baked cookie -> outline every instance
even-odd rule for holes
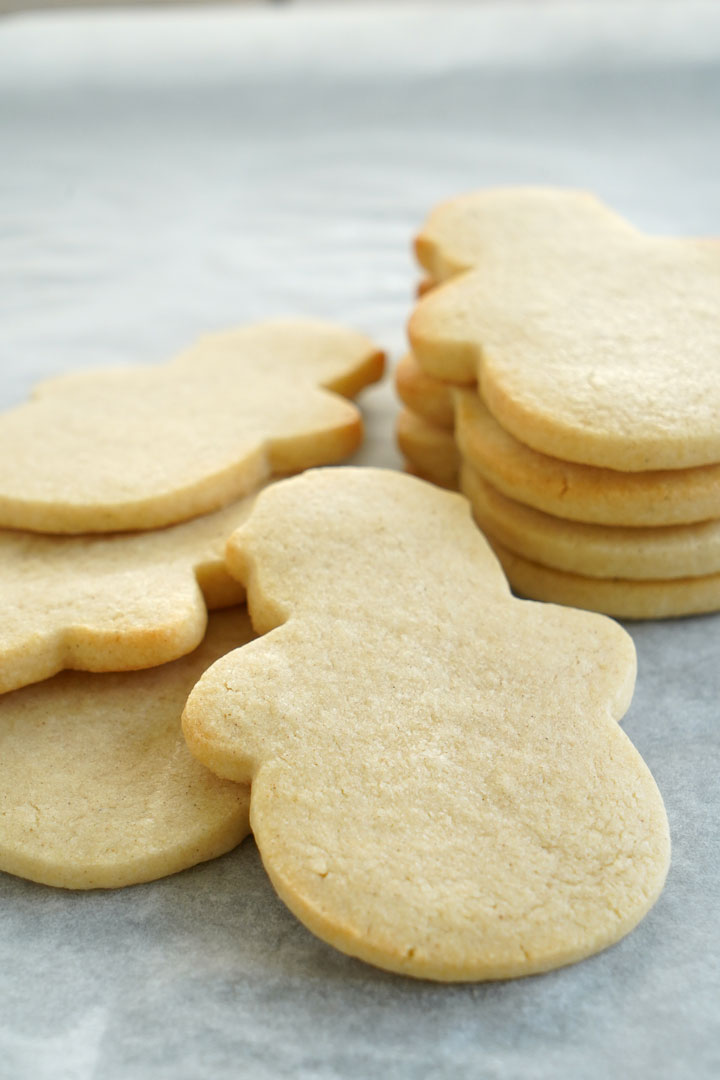
[[[216,659],[254,636],[245,609],[231,609],[211,617],[206,638],[195,652],[171,664],[138,673],[96,675],[69,673],[3,697],[0,711],[0,869],[44,884],[75,889],[118,887],[159,878],[220,855],[237,845],[248,833],[249,788],[216,777],[189,754],[181,733],[180,716],[188,693],[203,671]]]
[[[254,629],[265,636],[223,658],[204,675],[189,698],[182,723],[191,751],[218,775],[251,784],[251,824],[266,868],[280,896],[309,928],[339,949],[390,970],[440,980],[492,979],[529,974],[578,960],[618,940],[645,915],[662,888],[669,860],[668,828],[662,801],[648,769],[617,723],[629,704],[636,676],[632,640],[615,622],[586,613],[514,600],[492,552],[472,522],[467,500],[388,469],[319,470],[276,484],[259,496],[249,521],[228,543],[228,568],[246,584]]]
[[[553,217],[552,227],[529,231],[519,227],[518,196],[510,190],[503,199],[496,198],[492,216],[486,215],[472,242],[477,245],[487,224],[483,255],[470,271],[429,292],[418,304],[410,321],[410,340],[418,362],[429,376],[460,384],[476,383],[493,417],[516,438],[540,452],[569,461],[628,472],[692,467],[720,463],[720,246],[691,240],[650,238],[608,222],[606,213],[596,206],[597,225],[579,230],[574,219],[565,231]]]
[[[563,518],[599,524],[633,526],[661,526],[697,522],[720,518],[720,464],[687,469],[629,473],[566,462],[535,451],[516,439],[497,423],[475,391],[455,389],[454,393],[456,422],[455,437],[461,455],[491,484],[510,498]]]
[[[407,408],[434,426],[452,431],[454,426],[454,414],[453,391],[447,384],[425,375],[412,354],[406,354],[399,362],[395,370],[395,386],[398,396]]]
[[[416,288],[416,294],[419,299],[433,288],[434,288],[437,283],[429,276],[418,281]]]
[[[246,518],[253,503],[254,496],[236,501],[219,511],[169,528],[142,533],[76,537],[39,535],[0,529],[0,596],[2,604],[0,627],[0,694],[48,677],[65,668],[93,671],[122,671],[154,666],[175,659],[198,646],[206,630],[207,609],[239,603],[245,597],[242,587],[225,568],[224,550],[227,539]]]
[[[720,521],[716,520],[687,525],[645,528],[596,525],[564,520],[509,499],[486,481],[468,465],[464,463],[460,477],[460,488],[470,500],[478,525],[511,551],[542,565],[593,578],[621,578],[643,580],[658,580],[706,576],[720,573]]]
[[[603,579],[576,574],[540,565],[510,551],[488,532],[486,536],[501,563],[511,585],[518,594],[533,600],[562,604],[625,619],[638,620],[672,618],[713,612],[720,609],[720,574],[663,580]]]
[[[208,336],[171,362],[160,366],[94,371],[54,379],[38,387],[32,401],[0,417],[0,459],[13,465],[0,474],[0,525],[37,531],[79,533],[153,528],[181,521],[216,509],[256,489],[274,473],[293,472],[314,465],[339,461],[354,452],[362,438],[362,423],[357,408],[337,395],[351,396],[383,374],[383,354],[363,335],[322,323],[281,320]]]
[[[458,491],[458,479],[457,474],[449,478],[439,469],[435,471],[431,468],[425,471],[419,467],[414,465],[410,458],[405,458],[405,472],[417,478],[447,490],[452,491]]]
[[[398,415],[396,421],[396,435],[399,448],[411,468],[443,486],[457,487],[460,460],[452,432],[436,427],[409,409],[403,409]]]
[[[571,189],[532,187],[504,187],[477,191],[454,197],[439,204],[432,210],[415,241],[415,251],[418,262],[427,274],[420,296],[437,284],[502,254],[506,247],[583,252],[586,245],[594,240],[600,245],[608,242],[608,237],[640,235],[633,226],[590,193]]]

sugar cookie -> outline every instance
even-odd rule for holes
[[[458,490],[458,478],[457,473],[450,477],[446,475],[440,470],[434,470],[430,468],[425,471],[414,464],[411,458],[405,457],[405,471],[411,475],[417,478],[447,490],[454,491]]]
[[[454,426],[454,406],[451,387],[439,380],[431,378],[424,373],[411,353],[407,354],[399,362],[395,370],[395,386],[398,396],[407,408],[435,427],[452,430]]]
[[[633,642],[615,622],[588,613],[516,601],[471,516],[466,500],[391,470],[349,469],[319,470],[273,485],[259,496],[250,519],[228,544],[228,566],[246,585],[254,626],[264,637],[226,656],[204,675],[189,698],[182,723],[191,749],[211,770],[240,782],[252,780],[251,823],[266,868],[279,894],[310,929],[341,950],[396,972],[443,980],[491,979],[540,972],[584,957],[621,938],[645,915],[662,888],[669,859],[668,827],[662,801],[647,767],[617,723],[630,702],[635,675]]]
[[[64,673],[41,684],[4,696],[0,703],[0,869],[44,884],[75,889],[118,887],[163,877],[224,853],[239,843],[248,833],[249,788],[216,777],[191,756],[182,737],[180,718],[187,695],[200,674],[216,659],[254,636],[245,610],[233,609],[212,616],[206,638],[195,652],[171,664],[132,674],[94,674]]]
[[[626,619],[638,620],[672,618],[713,612],[720,609],[720,574],[678,579],[644,581],[625,579],[600,579],[566,572],[535,563],[511,552],[497,541],[490,533],[486,534],[514,590],[520,595],[535,600],[567,605]]]
[[[518,227],[518,199],[512,191],[496,203],[483,255],[473,269],[432,291],[419,302],[410,321],[410,340],[417,359],[428,375],[465,385],[477,381],[489,411],[506,430],[535,450],[566,460],[624,471],[690,468],[720,462],[720,246],[691,240],[650,238],[609,224],[599,209],[597,228],[559,230],[554,226],[527,233]]]
[[[596,525],[569,521],[539,511],[508,498],[494,488],[466,463],[461,469],[460,488],[470,500],[477,523],[508,549],[534,562],[568,572],[596,578],[623,578],[636,580],[658,580],[704,576],[720,573],[720,520],[688,525],[645,528]]]
[[[246,497],[214,513],[172,527],[143,533],[77,537],[47,536],[0,529],[0,596],[3,600],[0,627],[0,693],[43,679],[65,668],[93,671],[119,671],[149,667],[173,660],[199,645],[205,631],[208,609],[238,603],[245,597],[242,587],[226,571],[223,552],[229,535],[247,518],[254,497]]]
[[[421,474],[439,479],[443,486],[448,485],[453,486],[457,484],[460,460],[452,433],[444,429],[436,427],[408,409],[404,409],[398,415],[396,421],[396,435],[399,448],[412,467],[420,470]]]
[[[90,532],[156,528],[214,510],[254,490],[273,473],[284,473],[340,460],[355,451],[363,434],[358,408],[336,395],[352,395],[382,375],[383,354],[363,335],[320,322],[278,321],[207,336],[173,361],[162,366],[93,371],[54,379],[37,387],[33,401],[0,416],[0,459],[9,465],[0,475],[0,525],[46,532]]]
[[[428,275],[424,292],[433,286],[500,254],[509,246],[569,251],[580,249],[593,240],[600,244],[606,243],[608,236],[637,235],[637,231],[624,219],[602,203],[591,193],[569,189],[532,187],[511,187],[480,190],[452,198],[441,203],[432,210],[415,241],[415,251],[418,261]]]
[[[720,464],[687,469],[630,473],[567,462],[540,453],[521,443],[495,421],[476,392],[456,389],[454,393],[456,422],[455,437],[461,455],[496,488],[511,498],[551,514],[573,520],[610,525],[645,526],[683,524],[720,518]]]

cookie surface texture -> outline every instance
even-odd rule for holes
[[[206,639],[194,653],[170,664],[139,673],[94,675],[66,672],[37,686],[20,690],[0,698],[0,869],[44,884],[75,889],[120,887],[165,876],[217,856],[236,846],[248,834],[249,791],[246,787],[219,779],[190,755],[181,733],[180,716],[191,686],[216,658],[254,637],[245,609],[237,608],[212,615]]]
[[[32,401],[0,416],[0,459],[11,464],[0,474],[0,525],[46,532],[90,532],[156,528],[209,512],[258,488],[271,474],[293,472],[315,465],[333,463],[351,454],[363,438],[359,410],[339,395],[351,396],[381,376],[384,360],[376,346],[361,334],[323,323],[280,321],[210,335],[165,365],[98,371],[60,377],[38,386]]]
[[[0,530],[0,694],[46,678],[66,668],[90,671],[124,671],[150,667],[176,659],[198,646],[206,630],[207,609],[240,603],[245,590],[226,570],[224,555],[226,540],[250,513],[253,495],[212,513],[169,528],[134,534],[93,535],[80,537],[55,536]]]
[[[630,473],[567,462],[538,452],[520,442],[498,424],[475,391],[454,389],[456,424],[455,434],[460,454],[487,480],[509,497],[559,517],[598,524],[634,526],[660,526],[698,522],[720,518],[720,464],[687,469]]]
[[[516,227],[516,200],[509,191],[503,210],[498,203],[481,260],[468,272],[432,291],[419,302],[410,321],[411,346],[426,374],[460,384],[476,383],[494,418],[515,437],[540,452],[566,460],[624,471],[679,469],[720,463],[720,247],[691,240],[648,238],[632,230],[609,227],[598,210],[598,228],[557,230],[523,234]]]
[[[616,941],[643,917],[661,890],[670,856],[667,823],[661,797],[645,764],[617,723],[629,704],[636,675],[633,642],[619,626],[601,616],[514,600],[496,560],[472,521],[468,501],[398,472],[368,469],[318,470],[274,485],[259,497],[249,521],[228,544],[228,566],[246,584],[253,625],[264,637],[220,660],[199,682],[185,707],[184,730],[191,749],[212,771],[240,782],[252,780],[251,824],[268,873],[282,899],[311,930],[343,951],[390,970],[440,980],[494,979],[542,971],[579,959]]]

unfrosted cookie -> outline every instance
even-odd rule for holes
[[[458,475],[456,473],[449,477],[441,469],[433,470],[431,467],[424,471],[423,469],[415,465],[410,458],[405,457],[405,472],[422,480],[448,490],[453,491],[458,491]]]
[[[225,853],[248,835],[249,788],[219,779],[188,753],[179,720],[187,695],[203,671],[217,658],[253,637],[247,613],[241,608],[212,615],[205,640],[194,653],[170,664],[137,674],[65,674],[3,697],[0,710],[0,869],[48,885],[77,889],[118,887],[162,877]]]
[[[454,197],[439,204],[432,210],[415,241],[415,250],[418,261],[428,275],[423,293],[429,291],[433,286],[500,254],[509,245],[515,247],[540,247],[544,250],[582,251],[588,242],[607,243],[608,236],[638,235],[633,226],[590,193],[571,189],[532,187],[507,187],[477,191]]]
[[[422,474],[440,482],[442,486],[456,486],[460,461],[453,434],[445,429],[434,426],[420,416],[408,409],[402,409],[396,420],[396,435],[399,448],[413,469],[419,470]]]
[[[452,431],[454,423],[453,389],[446,384],[425,374],[411,353],[404,356],[399,362],[395,371],[395,386],[398,396],[407,408],[432,425]]]
[[[238,603],[245,597],[242,586],[227,573],[223,553],[228,536],[247,518],[254,497],[246,497],[214,513],[169,528],[142,533],[76,537],[47,536],[0,529],[0,693],[43,679],[65,668],[93,671],[119,671],[150,667],[173,660],[196,647],[204,635],[208,609]]]
[[[171,362],[160,366],[95,371],[53,379],[37,388],[32,401],[0,417],[0,459],[8,465],[0,473],[0,525],[46,532],[90,532],[156,528],[214,510],[254,490],[271,475],[342,460],[357,448],[363,433],[358,408],[337,395],[351,396],[383,374],[383,354],[361,334],[323,323],[280,321],[209,335]]]
[[[191,750],[217,774],[252,784],[251,823],[266,869],[281,896],[310,929],[345,952],[404,974],[444,980],[487,979],[529,974],[580,959],[616,941],[643,917],[661,890],[669,859],[668,827],[662,801],[647,767],[617,723],[630,702],[636,672],[633,642],[615,622],[585,613],[515,600],[464,499],[387,469],[319,470],[275,485],[259,496],[250,519],[228,545],[228,567],[246,584],[253,624],[264,637],[222,659],[198,682],[185,709],[184,728]]]
[[[629,473],[566,462],[535,451],[516,439],[496,422],[476,392],[458,389],[454,391],[456,416],[455,437],[461,455],[495,487],[511,498],[551,514],[573,520],[610,525],[645,526],[683,524],[720,518],[720,464],[687,469]]]
[[[720,609],[720,574],[677,579],[644,581],[618,578],[612,579],[593,578],[543,566],[511,552],[501,544],[488,531],[487,536],[514,590],[520,595],[534,600],[563,604],[620,618],[637,620],[670,618],[714,612]]]
[[[720,521],[716,520],[696,524],[650,528],[604,526],[570,521],[544,513],[508,498],[494,488],[468,465],[463,464],[459,487],[470,500],[477,523],[508,549],[536,563],[593,578],[623,578],[637,580],[672,579],[705,576],[720,573]]]
[[[534,449],[565,460],[626,471],[688,468],[720,462],[720,247],[691,240],[650,238],[610,224],[599,207],[596,227],[563,229],[553,217],[553,228],[524,231],[518,227],[518,197],[510,190],[503,199],[496,199],[492,219],[487,218],[487,242],[475,268],[429,293],[418,305],[410,322],[410,341],[420,365],[429,375],[460,384],[477,382],[488,409],[503,427]]]
[[[434,288],[437,283],[433,278],[428,276],[419,281],[416,288],[416,294],[419,299],[421,297]]]

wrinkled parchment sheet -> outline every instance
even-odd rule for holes
[[[415,277],[409,239],[431,205],[454,193],[484,185],[522,182],[588,186],[648,231],[704,235],[720,231],[720,7],[693,1],[681,4],[331,5],[49,13],[0,21],[0,407],[21,401],[34,381],[67,369],[162,360],[205,331],[279,314],[307,314],[357,325],[400,356]],[[310,935],[276,899],[251,839],[222,859],[159,882],[109,893],[71,894],[0,875],[0,1077],[87,1080],[206,1078],[475,1078],[505,1080],[715,1077],[720,1074],[720,1004],[718,811],[720,807],[720,616],[629,626],[639,652],[639,681],[625,728],[647,761],[666,800],[675,848],[668,884],[658,904],[637,930],[603,955],[548,975],[495,985],[441,986],[394,977],[339,954]],[[363,395],[369,437],[358,461],[399,467],[392,440],[393,396],[388,383]]]

